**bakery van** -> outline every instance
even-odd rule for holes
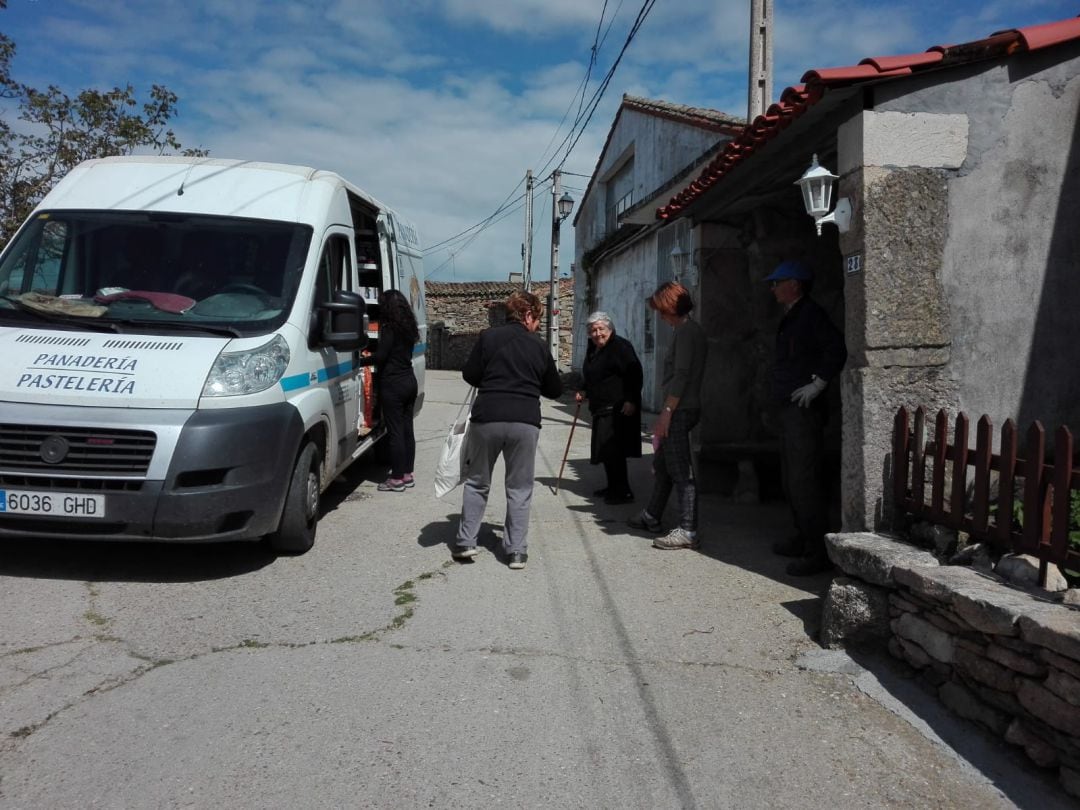
[[[321,493],[349,464],[373,448],[384,434],[377,405],[378,372],[371,360],[378,337],[378,296],[383,289],[398,289],[409,299],[421,328],[413,359],[422,407],[427,333],[420,245],[413,225],[335,173],[297,166],[202,158],[124,157],[88,161],[77,166],[46,195],[0,256],[0,537],[207,542],[265,539],[277,552],[302,553],[314,543]]]

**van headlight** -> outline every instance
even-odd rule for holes
[[[277,334],[271,341],[257,348],[238,352],[221,352],[209,373],[201,396],[212,397],[242,395],[261,392],[276,384],[283,376],[290,360],[290,352],[287,342]]]

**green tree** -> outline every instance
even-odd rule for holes
[[[0,32],[0,204],[0,246],[5,244],[33,208],[60,178],[81,161],[106,156],[131,154],[138,148],[162,154],[175,153],[191,156],[205,156],[209,151],[199,148],[183,148],[168,125],[177,112],[177,95],[161,85],[153,85],[147,100],[140,102],[131,84],[106,91],[86,89],[72,97],[52,84],[44,92],[16,82],[11,76],[11,64],[16,52],[15,42]],[[14,112],[20,124],[14,126],[10,118]],[[0,0],[0,10],[7,8],[7,0]]]

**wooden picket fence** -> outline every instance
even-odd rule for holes
[[[893,492],[896,509],[937,524],[969,533],[973,538],[991,544],[997,551],[1029,554],[1040,559],[1040,584],[1046,586],[1047,565],[1053,563],[1073,572],[1080,572],[1080,547],[1070,537],[1080,537],[1080,526],[1069,525],[1073,492],[1080,491],[1080,471],[1074,470],[1073,436],[1065,425],[1054,431],[1053,464],[1047,464],[1045,428],[1037,421],[1027,429],[1024,458],[1018,456],[1018,432],[1011,418],[1002,425],[997,453],[993,452],[993,425],[985,414],[977,423],[974,453],[969,448],[969,418],[962,412],[956,415],[950,444],[948,414],[942,409],[937,415],[932,438],[926,439],[926,410],[916,407],[913,422],[906,407],[900,407],[893,423]],[[1022,521],[1013,508],[1019,492],[1022,506]],[[997,496],[992,498],[992,478],[997,475]]]

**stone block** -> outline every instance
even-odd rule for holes
[[[934,659],[940,662],[948,664],[954,660],[955,644],[953,637],[926,621],[912,614],[905,614],[895,621],[895,632],[904,639],[915,642]]]
[[[977,681],[994,689],[1006,692],[1016,692],[1018,675],[1008,668],[981,655],[974,653],[967,649],[960,647],[955,652],[954,666]]]
[[[942,610],[931,612],[924,614],[925,619],[943,631],[955,636],[959,636],[966,631],[961,626],[954,622],[948,619]]]
[[[975,629],[985,633],[1006,636],[1015,636],[1020,633],[1018,625],[1020,617],[1034,610],[1040,609],[1044,604],[1026,592],[1011,589],[991,579],[976,574],[977,580],[970,582],[969,586],[956,591],[951,607],[960,617]]]
[[[889,587],[895,586],[892,576],[893,567],[901,563],[910,567],[925,566],[939,566],[933,555],[902,542],[879,534],[861,532],[830,534],[825,536],[830,559],[847,574],[875,585]]]
[[[1059,771],[1059,777],[1062,787],[1069,795],[1080,798],[1080,769],[1062,767]]]
[[[983,583],[982,575],[964,567],[946,566],[931,567],[899,563],[893,567],[892,575],[895,582],[911,591],[914,595],[943,605],[952,606],[955,594],[960,591],[977,587]]]
[[[939,688],[939,698],[947,707],[960,716],[978,723],[1000,736],[1004,735],[1009,725],[1010,720],[1006,715],[985,704],[967,689],[954,681],[948,681]]]
[[[1060,655],[1047,649],[1038,649],[1035,656],[1040,660],[1071,675],[1076,678],[1080,678],[1080,663],[1074,660]]]
[[[1035,678],[1044,678],[1047,672],[1047,667],[1041,662],[1032,656],[1026,656],[992,642],[987,647],[985,654],[988,659],[1021,674]]]
[[[1050,668],[1044,683],[1045,687],[1059,697],[1065,700],[1074,706],[1080,707],[1080,679],[1068,674],[1061,670]]]
[[[1024,587],[1039,587],[1039,574],[1040,562],[1036,556],[1008,554],[1002,556],[995,568],[995,572],[1008,582]],[[1052,593],[1067,591],[1068,585],[1058,565],[1048,565],[1045,590]]]
[[[822,643],[827,647],[836,647],[846,642],[853,644],[880,644],[890,636],[888,609],[888,590],[846,577],[838,577],[833,580],[826,596],[822,617],[821,634]]]
[[[1080,623],[1075,612],[1068,608],[1058,605],[1047,604],[1038,609],[1020,617],[1018,624],[1023,639],[1035,645],[1044,647],[1080,663]]]
[[[1050,726],[1074,737],[1080,737],[1080,708],[1071,705],[1054,694],[1044,687],[1030,680],[1022,679],[1017,690],[1017,696],[1021,705],[1036,718]]]
[[[1023,747],[1029,758],[1037,765],[1045,768],[1056,767],[1059,763],[1059,754],[1053,745],[1040,737],[1030,729],[1021,720],[1015,719],[1009,726],[1005,734],[1005,738],[1007,742]]]
[[[889,597],[890,604],[902,612],[918,613],[921,609],[911,601],[899,593],[895,592],[890,592]]]
[[[897,639],[902,659],[915,668],[921,670],[930,666],[932,658],[916,643],[902,639],[898,637],[893,637]]]

